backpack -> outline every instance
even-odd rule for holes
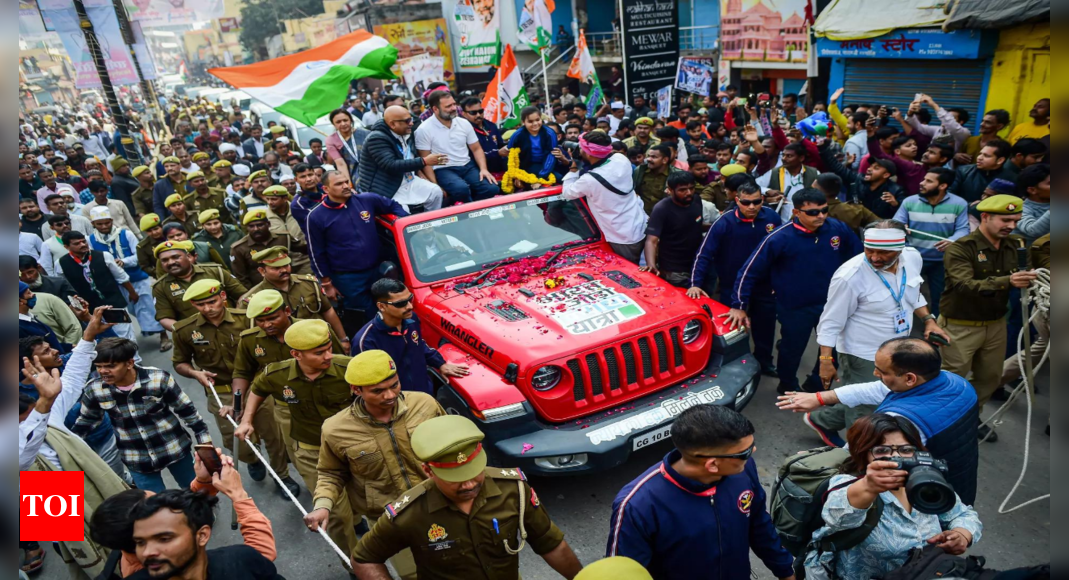
[[[912,550],[906,563],[901,567],[882,576],[882,580],[935,580],[943,578],[950,578],[972,580],[992,580],[998,576],[998,572],[990,570],[985,570],[986,560],[981,557],[971,557],[963,558],[947,554],[941,549],[935,546],[927,546],[922,549]]]
[[[872,532],[878,524],[883,512],[883,502],[879,500],[870,508],[863,525],[856,529],[846,530],[821,539],[816,545],[812,545],[813,534],[824,526],[822,512],[828,496],[832,492],[852,485],[857,479],[830,488],[831,478],[841,473],[841,467],[850,458],[847,450],[831,447],[824,447],[803,452],[788,458],[781,467],[772,489],[770,515],[786,550],[797,558],[804,559],[808,551],[833,552],[848,550],[861,544]]]

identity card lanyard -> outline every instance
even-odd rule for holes
[[[907,275],[905,266],[900,267],[902,271],[901,286],[900,290],[897,295],[886,279],[874,268],[870,262],[866,259],[866,263],[877,277],[884,285],[888,290],[896,304],[898,309],[893,318],[893,326],[896,334],[901,334],[910,330],[907,320],[906,314],[902,304],[905,295]]]

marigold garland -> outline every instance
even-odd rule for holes
[[[551,173],[548,178],[542,179],[534,175],[519,168],[520,152],[520,148],[514,148],[509,151],[508,162],[508,168],[505,174],[501,177],[500,183],[503,193],[509,194],[514,193],[514,179],[530,185],[545,185],[550,186],[556,183],[555,175]]]

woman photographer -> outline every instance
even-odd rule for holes
[[[851,579],[872,578],[899,568],[906,562],[911,550],[934,544],[951,555],[961,555],[981,537],[982,525],[975,510],[963,504],[958,497],[953,508],[940,515],[928,515],[915,510],[907,496],[906,485],[909,473],[898,469],[896,460],[913,458],[917,453],[926,451],[916,428],[906,419],[885,414],[875,414],[858,420],[848,431],[850,458],[843,466],[842,474],[833,477],[822,516],[826,525],[814,534],[814,543],[835,533],[862,527],[870,507],[877,501],[883,502],[882,516],[871,535],[855,548],[838,552],[809,552],[805,565],[808,578]]]

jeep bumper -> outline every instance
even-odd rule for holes
[[[548,476],[565,475],[603,471],[624,464],[633,452],[670,438],[670,428],[676,417],[688,408],[702,404],[722,405],[740,411],[748,404],[755,394],[761,375],[760,364],[752,357],[744,357],[718,368],[711,365],[717,374],[705,374],[622,405],[616,408],[564,424],[547,423],[541,420],[528,401],[504,416],[484,420],[476,416],[451,386],[445,386],[438,392],[438,399],[450,414],[459,414],[473,420],[487,436],[484,444],[491,452],[491,461],[500,461],[503,467],[519,467],[529,474]]]

